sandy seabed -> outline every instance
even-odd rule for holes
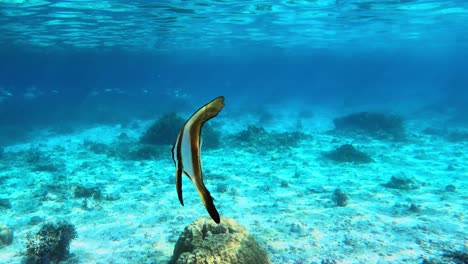
[[[313,120],[303,120],[301,130],[311,136],[306,140],[302,140],[295,146],[237,145],[226,139],[219,149],[203,149],[202,157],[206,184],[221,215],[232,218],[246,227],[269,254],[273,263],[421,263],[425,259],[443,260],[445,250],[467,251],[468,243],[466,212],[468,208],[467,182],[468,142],[448,142],[446,138],[418,133],[424,128],[412,124],[409,141],[391,142],[362,137],[353,137],[329,133],[331,127],[315,125],[319,122],[331,123],[316,116]],[[166,263],[170,260],[175,243],[183,229],[194,220],[207,214],[193,186],[187,178],[183,179],[185,206],[179,205],[174,182],[174,165],[171,159],[169,144],[164,158],[151,160],[127,160],[90,151],[83,142],[88,141],[110,145],[123,133],[136,141],[150,122],[137,121],[137,126],[124,127],[120,125],[95,127],[60,135],[41,130],[29,143],[5,147],[5,155],[0,161],[0,198],[9,200],[11,208],[0,208],[0,222],[14,229],[14,243],[0,249],[0,263],[21,263],[27,240],[25,234],[37,232],[41,224],[30,223],[32,218],[47,221],[63,219],[75,225],[79,236],[72,242],[70,263]],[[324,159],[323,153],[345,143],[352,144],[370,155],[375,162],[365,164],[339,163]],[[252,123],[253,117],[233,123],[228,118],[219,118],[218,123],[225,139]],[[24,155],[34,150],[57,166],[53,171],[33,169],[35,165],[24,161]],[[393,175],[412,179],[418,188],[410,190],[391,189],[383,186]],[[112,199],[75,198],[73,194],[77,185],[99,188],[104,196]],[[347,206],[338,207],[331,197],[338,187],[350,196]],[[296,125],[285,118],[265,128],[272,130],[289,130]],[[456,191],[446,191],[446,185],[455,185]]]

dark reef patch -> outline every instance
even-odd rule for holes
[[[406,139],[406,133],[403,119],[399,115],[375,112],[359,112],[333,119],[335,130],[341,132],[362,134],[373,137],[373,138],[390,140],[401,141]]]
[[[140,143],[146,144],[157,145],[172,145],[176,139],[179,132],[181,128],[185,121],[182,117],[175,113],[170,113],[162,116],[155,121],[143,134],[140,138]]]
[[[345,192],[340,189],[336,189],[333,194],[332,199],[336,204],[336,205],[340,207],[344,207],[348,204],[349,198],[349,197]]]
[[[287,132],[274,132],[276,131],[268,132],[265,128],[258,126],[252,125],[232,136],[232,144],[235,145],[247,146],[251,147],[269,149],[276,149],[280,147],[297,147],[302,140],[306,140],[312,138],[312,136],[305,133],[299,131]]]
[[[323,153],[323,156],[331,160],[342,163],[353,162],[351,163],[361,164],[373,162],[373,159],[368,156],[367,154],[356,149],[353,145],[349,144],[344,144],[334,150],[327,152]]]
[[[88,188],[81,185],[77,185],[74,190],[74,197],[77,198],[93,198],[97,200],[100,200],[102,197],[101,190],[96,187],[90,187]]]
[[[181,129],[185,122],[185,120],[175,113],[170,113],[162,116],[151,125],[143,134],[139,139],[140,143],[148,145],[172,145],[174,144]],[[203,147],[211,149],[218,148],[220,147],[221,140],[219,131],[214,128],[209,124],[205,124],[202,128],[201,134],[202,136]]]
[[[392,176],[391,180],[388,182],[384,184],[381,184],[385,187],[393,189],[406,190],[412,190],[420,188],[418,187],[420,186],[413,181],[414,180],[403,178],[404,177]]]

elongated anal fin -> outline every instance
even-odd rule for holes
[[[182,206],[184,206],[182,190],[182,170],[177,168],[176,169],[176,188],[178,196],[178,198]]]
[[[211,195],[210,193],[202,182],[201,181],[200,185],[196,184],[197,191],[206,209],[211,217],[214,221],[215,223],[219,224],[220,222],[220,217],[218,212],[214,204],[214,200]]]

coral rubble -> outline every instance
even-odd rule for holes
[[[241,264],[245,263],[258,264],[266,264],[271,263],[268,255],[259,245],[243,226],[228,218],[222,218],[221,223],[217,225],[209,218],[202,218],[196,220],[186,227],[176,243],[172,259],[172,263],[176,264],[189,263],[209,264],[222,263]]]

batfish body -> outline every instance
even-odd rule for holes
[[[201,150],[200,146],[201,140],[201,130],[205,122],[214,117],[219,113],[224,106],[224,97],[221,96],[214,99],[196,111],[185,123],[182,127],[175,143],[172,149],[172,157],[174,161],[176,169],[176,188],[179,200],[182,205],[184,205],[182,191],[182,173],[189,177],[195,186],[198,193],[206,209],[214,221],[219,224],[220,222],[220,216],[214,204],[210,193],[204,184],[201,163]]]

